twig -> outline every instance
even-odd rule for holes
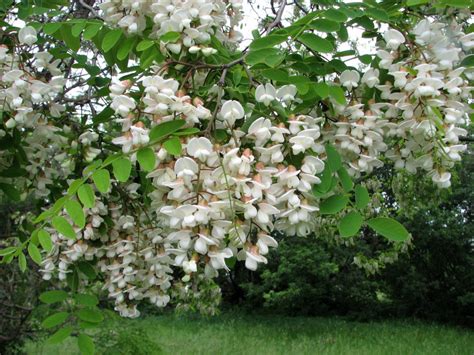
[[[101,19],[101,17],[99,15],[92,6],[88,5],[84,0],[78,0],[80,5],[90,11],[93,15],[95,17],[99,19]]]
[[[266,32],[266,33],[270,33],[272,29],[280,25],[281,23],[282,16],[285,8],[287,4],[286,0],[282,0],[282,2],[279,9],[277,14],[273,22],[267,27]]]

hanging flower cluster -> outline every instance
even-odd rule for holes
[[[326,146],[328,142],[337,148],[353,177],[369,173],[387,158],[395,162],[395,166],[413,172],[424,168],[440,188],[449,186],[449,169],[466,147],[459,144],[459,136],[467,133],[461,126],[467,124],[466,116],[471,89],[458,66],[464,49],[473,48],[472,36],[463,34],[457,26],[423,20],[413,29],[413,43],[397,30],[391,29],[384,33],[383,48],[377,52],[379,64],[361,74],[355,70],[345,70],[338,78],[340,85],[347,90],[350,101],[347,106],[331,101],[331,109],[322,113],[279,115],[273,108],[278,105],[291,111],[299,101],[297,89],[293,84],[275,88],[270,82],[256,86],[254,104],[219,98],[214,113],[206,107],[215,97],[204,99],[188,95],[176,79],[163,77],[166,68],[155,68],[155,74],[145,76],[135,83],[114,78],[110,87],[111,106],[122,129],[121,134],[112,140],[134,164],[141,148],[152,148],[155,164],[147,175],[153,187],[148,195],[151,211],[146,213],[137,208],[140,184],[133,182],[122,186],[123,193],[110,191],[92,208],[87,208],[87,224],[83,230],[76,228],[76,239],[70,239],[51,229],[55,248],[43,264],[44,279],[49,279],[56,274],[63,281],[77,260],[95,260],[105,279],[104,287],[123,316],[134,317],[140,315],[135,305],[143,298],[162,308],[174,295],[187,293],[192,284],[217,276],[219,270],[228,270],[231,257],[244,261],[247,269],[254,270],[267,261],[266,254],[278,244],[271,234],[277,230],[289,235],[308,235],[319,217],[319,198],[311,192],[321,181],[318,175],[324,171],[327,157]],[[131,32],[140,31],[142,10],[154,11],[157,34],[166,21],[174,21],[177,13],[199,18],[201,25],[214,6],[198,1],[189,1],[167,6],[141,2],[126,4],[122,2],[105,2],[102,9]],[[155,126],[180,119],[189,133],[174,138],[173,150],[163,142],[151,142],[150,133]],[[98,138],[89,130],[79,137],[82,144],[89,145]],[[187,42],[190,37],[183,37],[183,44],[190,49],[200,41]],[[215,130],[223,133],[225,139],[216,139]],[[189,29],[194,20],[180,23]],[[203,33],[217,26],[218,22],[205,28]],[[194,15],[193,5],[202,10]],[[131,12],[122,18],[124,8]],[[97,154],[91,151],[90,160]],[[120,9],[120,16],[112,14]]]
[[[459,143],[459,137],[468,134],[463,127],[469,124],[467,113],[471,112],[468,102],[473,88],[468,85],[468,79],[462,75],[466,69],[459,66],[464,52],[474,47],[474,34],[464,34],[456,23],[448,24],[426,20],[418,22],[411,34],[414,38],[413,43],[395,28],[384,32],[385,48],[378,50],[377,55],[380,59],[378,69],[370,68],[361,76],[356,70],[345,70],[340,77],[341,84],[351,92],[351,103],[347,106],[336,106],[335,122],[328,127],[327,133],[350,162],[350,170],[353,175],[369,172],[382,165],[381,154],[393,161],[396,168],[413,173],[423,169],[440,188],[449,187],[451,175],[448,170],[461,159],[460,154],[467,146]],[[388,78],[382,83],[380,79],[382,73],[388,73]],[[373,96],[367,100],[366,95]]]
[[[24,176],[14,183],[51,202],[51,185],[56,181],[68,182],[73,193],[68,192],[63,198],[74,204],[61,204],[40,228],[51,235],[53,247],[42,263],[43,278],[65,280],[80,267],[80,262],[91,262],[103,277],[103,288],[114,301],[116,310],[126,317],[138,317],[137,303],[145,299],[161,308],[173,301],[194,298],[196,287],[208,287],[210,280],[236,260],[241,260],[250,271],[266,263],[269,250],[279,245],[272,235],[276,231],[289,235],[305,236],[313,232],[320,218],[321,201],[334,193],[329,189],[324,197],[317,193],[326,173],[332,174],[328,147],[334,147],[342,158],[342,163],[352,176],[360,177],[390,161],[398,168],[412,172],[425,171],[439,187],[450,187],[450,169],[467,146],[460,144],[459,136],[465,135],[472,88],[468,86],[469,72],[459,65],[468,51],[474,48],[474,34],[464,34],[457,23],[448,24],[428,19],[420,21],[409,34],[391,28],[384,33],[373,65],[362,72],[349,68],[335,78],[326,76],[327,88],[343,89],[348,103],[329,95],[311,109],[298,110],[304,99],[294,84],[276,85],[253,78],[246,65],[247,55],[222,63],[217,56],[196,59],[197,52],[206,57],[217,53],[213,39],[227,45],[238,40],[240,35],[234,29],[240,20],[241,0],[160,0],[154,1],[106,0],[99,4],[105,21],[124,30],[128,36],[141,35],[157,40],[167,59],[161,67],[141,68],[139,79],[121,80],[114,76],[110,84],[110,108],[116,116],[103,126],[84,118],[84,129],[78,133],[73,119],[68,127],[59,119],[67,109],[62,104],[66,83],[60,62],[49,53],[32,49],[38,38],[35,28],[26,26],[17,33],[20,45],[30,49],[31,55],[22,57],[5,46],[0,46],[0,97],[2,116],[0,138],[21,136],[26,163]],[[115,180],[110,180],[109,164],[96,160],[118,150],[134,179],[119,179],[114,167]],[[91,171],[102,164],[108,180],[105,189],[94,182],[100,199],[90,185],[85,197],[71,187],[95,178]],[[242,72],[248,70],[246,77],[252,95],[224,89],[227,74],[232,72],[235,80]],[[181,129],[157,138],[153,134],[155,129],[179,121]],[[8,167],[16,158],[2,151],[0,163]],[[284,43],[287,39],[279,31],[271,43]],[[144,168],[142,154],[151,154],[150,167]],[[219,82],[211,88],[216,69],[222,70]],[[92,112],[100,105],[98,101],[89,103]],[[74,218],[74,209],[78,210],[83,223]],[[208,86],[199,91],[200,80]],[[205,92],[207,97],[199,97],[198,92]],[[92,163],[79,173],[85,163]]]
[[[47,52],[37,51],[27,63],[23,63],[19,56],[4,45],[0,45],[0,109],[4,122],[4,129],[0,129],[0,138],[8,134],[12,136],[16,134],[24,136],[24,151],[28,164],[25,168],[28,174],[20,179],[16,179],[15,183],[25,191],[32,189],[37,197],[45,197],[49,195],[50,191],[47,186],[51,184],[55,178],[67,176],[70,171],[70,160],[62,149],[68,140],[57,132],[70,129],[66,127],[61,128],[51,123],[51,117],[55,118],[60,117],[66,106],[54,102],[63,89],[66,82],[62,72],[59,68],[59,60],[53,60],[53,56]],[[17,35],[21,46],[32,46],[37,40],[37,34],[35,28],[27,26],[21,29]],[[2,154],[0,158],[6,160],[4,165],[9,166],[13,156]],[[56,158],[51,160],[52,155]]]
[[[184,48],[191,53],[200,53],[207,56],[217,51],[208,45],[213,35],[222,42],[234,42],[240,39],[240,33],[233,28],[241,21],[242,0],[223,1],[195,0],[176,1],[162,0],[153,2],[146,0],[135,1],[127,0],[106,0],[100,4],[105,21],[124,29],[128,34],[141,34],[147,26],[147,18],[151,18],[154,24],[150,38],[159,38],[168,33],[177,33],[180,38],[162,42],[162,47],[173,53],[179,54]]]

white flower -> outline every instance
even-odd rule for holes
[[[358,83],[360,79],[360,75],[357,71],[353,70],[346,70],[342,72],[340,76],[340,80],[341,84],[349,90],[358,86]]]
[[[286,102],[293,101],[297,92],[296,86],[291,84],[292,85],[285,85],[278,89],[276,93],[277,98],[284,102]]]
[[[432,177],[432,180],[438,187],[443,188],[447,188],[451,186],[451,181],[450,183],[451,175],[449,172],[443,172],[435,171]]]
[[[211,142],[207,138],[203,137],[193,137],[187,144],[187,153],[191,156],[205,162],[208,157],[210,156],[213,151],[213,147]]]
[[[271,136],[271,133],[269,129],[271,126],[271,122],[268,118],[260,117],[251,124],[248,130],[248,135],[256,138],[255,146],[261,146],[269,140]]]
[[[237,101],[233,100],[229,100],[224,103],[220,111],[220,115],[229,125],[231,127],[233,126],[236,120],[243,118],[245,114],[242,105]]]
[[[405,38],[402,33],[397,30],[393,29],[390,29],[385,32],[384,32],[383,36],[387,44],[387,47],[394,50],[398,49],[399,45],[405,42]]]
[[[372,88],[376,85],[379,84],[379,70],[377,69],[369,68],[364,74],[361,80],[361,82],[365,84],[369,87]]]
[[[127,96],[123,95],[117,95],[119,96],[115,96],[112,102],[111,107],[115,112],[123,117],[126,117],[130,112],[132,110],[136,107],[136,105],[135,101],[131,98]]]
[[[31,45],[35,43],[37,40],[37,34],[36,30],[32,27],[30,26],[26,26],[19,30],[18,38],[21,44]]]
[[[269,106],[272,101],[276,98],[277,94],[275,88],[270,84],[268,83],[264,85],[262,84],[257,87],[255,93],[256,101],[264,103],[264,105]]]

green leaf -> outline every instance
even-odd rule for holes
[[[416,6],[428,3],[431,1],[429,0],[407,0],[406,5],[410,7],[411,6]]]
[[[367,65],[369,65],[372,61],[372,56],[368,54],[360,56],[359,55],[359,60],[363,63]]]
[[[172,137],[163,143],[163,147],[167,150],[168,153],[172,155],[177,156],[181,155],[182,150],[182,146],[180,140],[176,137]]]
[[[131,162],[128,159],[124,158],[120,158],[112,162],[114,177],[120,182],[126,182],[129,178],[131,172],[132,166]]]
[[[323,171],[319,176],[321,183],[313,186],[313,194],[318,197],[323,195],[328,192],[332,185],[332,183],[333,179],[331,170],[327,164],[326,163]]]
[[[464,57],[460,64],[461,67],[473,67],[474,65],[474,54],[472,54],[465,57]]]
[[[186,122],[183,120],[172,120],[174,121],[169,121],[161,123],[151,129],[149,136],[151,142],[155,142],[179,130]]]
[[[77,191],[78,188],[82,185],[84,181],[81,179],[75,179],[70,185],[67,191],[68,194],[70,195],[74,195]]]
[[[43,249],[49,252],[52,250],[53,246],[51,239],[51,237],[49,233],[43,229],[42,229],[38,231],[38,238],[39,242]]]
[[[46,304],[51,304],[61,302],[67,299],[68,295],[65,291],[61,290],[53,290],[51,291],[46,291],[40,294],[39,298],[41,302],[45,303]]]
[[[381,217],[377,217],[367,221],[367,225],[379,234],[390,240],[395,241],[406,241],[410,236],[409,232],[405,228],[404,226],[397,221],[391,218]]]
[[[63,25],[64,24],[57,22],[53,22],[55,23],[48,23],[43,26],[43,32],[46,34],[51,35],[58,31]]]
[[[18,256],[18,261],[20,270],[23,272],[25,272],[27,267],[27,261],[25,256],[22,251]]]
[[[15,201],[19,201],[21,200],[21,196],[19,192],[13,185],[4,183],[0,183],[0,190],[2,190],[9,199]]]
[[[288,82],[288,73],[285,71],[281,69],[267,69],[262,71],[262,75],[267,78],[271,80],[283,82]]]
[[[120,46],[117,52],[117,59],[122,60],[123,60],[128,57],[134,46],[138,38],[134,37],[129,37],[120,43]]]
[[[81,353],[87,355],[94,354],[95,350],[95,346],[93,341],[92,338],[85,334],[82,333],[78,336],[77,340],[79,349],[80,349]]]
[[[200,130],[199,128],[191,127],[190,128],[186,128],[173,133],[173,136],[186,136],[193,135],[200,132]]]
[[[77,315],[81,320],[93,323],[98,323],[102,322],[103,318],[104,318],[102,314],[99,309],[93,308],[86,308],[79,310],[77,313]]]
[[[66,282],[67,284],[73,292],[76,292],[78,288],[79,284],[79,276],[77,271],[78,270],[74,268],[73,272],[67,273],[66,278]]]
[[[138,44],[136,48],[136,51],[139,52],[143,51],[149,48],[154,45],[155,42],[153,40],[145,39],[138,43]]]
[[[245,58],[246,63],[250,65],[255,65],[261,63],[265,63],[266,58],[269,56],[276,56],[279,54],[279,50],[276,48],[265,48],[267,49],[255,50],[251,50]]]
[[[361,210],[365,209],[366,208],[370,201],[370,197],[368,192],[366,188],[364,186],[358,185],[355,188],[355,197],[356,207]]]
[[[343,22],[347,21],[347,16],[342,11],[335,9],[327,9],[323,14],[324,17],[331,20],[338,22]]]
[[[339,30],[340,26],[338,22],[333,21],[326,19],[316,19],[309,24],[309,28],[314,29],[321,32],[335,32]]]
[[[342,195],[334,195],[323,201],[320,205],[320,213],[323,214],[335,214],[341,211],[345,208],[349,201],[349,197]]]
[[[313,87],[317,94],[323,99],[327,98],[329,95],[329,86],[324,82],[318,82],[313,85]]]
[[[61,234],[65,237],[71,239],[75,239],[76,237],[76,233],[75,233],[73,228],[65,218],[61,216],[55,216],[54,218],[53,216],[51,223],[54,228]]]
[[[116,29],[109,31],[104,37],[101,46],[102,50],[106,53],[110,51],[118,42],[120,39],[122,35],[122,30],[120,29]]]
[[[340,156],[336,149],[331,145],[326,143],[325,148],[327,156],[327,160],[326,162],[329,166],[331,170],[333,173],[338,171],[342,166],[342,161]]]
[[[102,24],[90,24],[92,25],[88,25],[83,34],[83,39],[88,40],[89,40],[95,37],[102,27]]]
[[[388,13],[381,9],[376,8],[372,8],[370,7],[365,9],[365,13],[370,17],[376,20],[387,22],[389,21],[389,18]]]
[[[269,35],[264,37],[256,39],[250,44],[250,49],[253,50],[260,50],[260,49],[273,47],[287,40],[288,39],[288,35]]]
[[[108,192],[108,191],[110,187],[110,174],[108,170],[106,169],[100,169],[93,173],[92,178],[96,187],[99,192],[104,193]]]
[[[38,248],[34,243],[30,242],[28,245],[28,254],[29,254],[31,258],[36,264],[41,265],[42,259],[41,254]]]
[[[86,21],[82,21],[82,22],[77,23],[72,26],[71,32],[72,36],[77,37],[79,37],[82,32],[86,26]]]
[[[329,94],[337,103],[341,105],[345,105],[346,104],[346,100],[345,96],[344,91],[341,87],[337,86],[329,86]]]
[[[95,295],[87,294],[76,294],[74,297],[74,298],[78,304],[85,306],[93,307],[97,305],[99,302],[99,301]]]
[[[92,188],[89,184],[85,184],[81,186],[80,186],[77,192],[78,197],[82,204],[87,208],[93,208],[95,204],[95,196],[94,192]]]
[[[137,159],[140,165],[143,170],[148,172],[154,169],[156,161],[156,156],[152,148],[148,147],[147,148],[143,148],[138,151],[137,154]]]
[[[80,42],[79,38],[73,36],[71,32],[71,26],[66,25],[62,25],[60,29],[60,32],[63,40],[68,47],[74,51],[78,51],[80,47]]]
[[[70,336],[73,330],[73,326],[69,326],[62,328],[55,332],[52,336],[48,338],[47,342],[51,344],[56,344],[60,343]]]
[[[332,43],[326,39],[324,39],[312,33],[304,33],[298,37],[298,40],[313,51],[317,52],[318,53],[326,53],[331,52],[335,49]]]
[[[361,227],[363,222],[363,219],[361,215],[357,212],[354,211],[347,214],[343,217],[339,223],[338,227],[340,235],[343,237],[349,237],[354,235],[357,234]]]
[[[352,190],[354,184],[346,168],[342,167],[337,171],[342,186],[344,190],[344,191],[349,192]]]
[[[91,264],[86,261],[80,261],[77,266],[80,272],[84,274],[89,280],[94,280],[97,276],[97,274],[94,268]]]
[[[65,204],[65,208],[68,214],[76,225],[82,229],[85,225],[85,217],[83,209],[79,202],[75,200],[68,200]]]
[[[41,324],[42,328],[49,329],[54,327],[65,322],[69,315],[69,313],[65,312],[59,312],[50,316],[43,320]]]
[[[16,247],[6,247],[8,248],[1,249],[0,252],[0,256],[5,256],[11,254],[12,254],[18,250]]]
[[[181,35],[179,32],[175,32],[171,31],[166,33],[160,37],[160,41],[166,43],[174,43],[178,41],[181,37]]]

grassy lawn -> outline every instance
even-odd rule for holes
[[[361,323],[332,318],[316,318],[265,316],[240,316],[236,314],[225,314],[218,317],[205,319],[196,317],[161,316],[130,320],[123,319],[110,322],[106,328],[97,330],[95,334],[105,341],[118,331],[121,335],[121,342],[106,353],[111,354],[247,354],[365,354],[431,354],[474,354],[474,332],[464,329],[415,322],[389,321],[385,322]],[[28,354],[78,354],[75,339],[68,339],[64,344],[52,346],[40,343],[27,343],[26,350]]]

